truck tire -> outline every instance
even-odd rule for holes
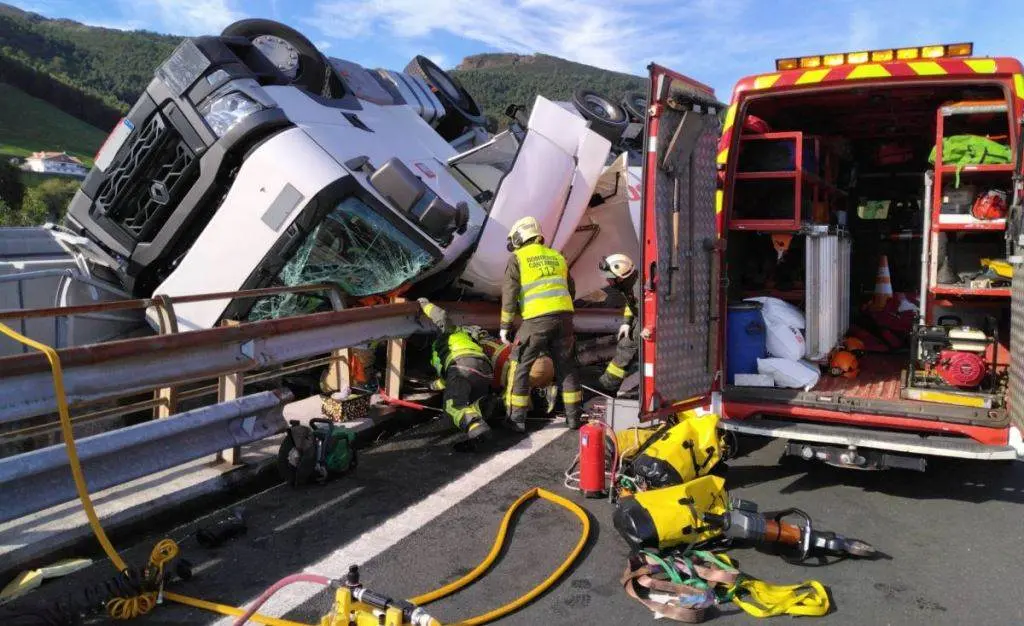
[[[621,105],[629,116],[631,122],[641,123],[645,122],[648,99],[647,95],[640,92],[630,92],[624,96]]]
[[[245,19],[230,24],[221,32],[224,37],[243,37],[251,41],[262,35],[271,35],[281,38],[293,46],[299,54],[299,67],[297,76],[293,83],[317,95],[323,94],[327,80],[328,63],[322,53],[301,33],[286,25],[272,20],[260,19]]]
[[[582,89],[575,92],[573,99],[573,104],[583,117],[589,121],[593,131],[606,138],[614,144],[618,142],[629,121],[627,114],[622,108],[603,95],[591,90]]]
[[[459,81],[426,57],[418,54],[405,68],[405,73],[423,79],[441,102],[446,112],[445,116],[436,127],[437,132],[448,141],[456,139],[465,133],[471,126],[485,126],[486,119],[479,105]]]

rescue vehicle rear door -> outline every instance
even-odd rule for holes
[[[725,106],[716,101],[711,88],[662,67],[651,64],[649,105],[646,118],[641,227],[642,290],[641,322],[645,338],[641,342],[641,416],[648,420],[671,411],[709,404],[710,393],[720,379],[722,285],[721,276],[723,254],[716,212],[716,151],[721,127],[719,115]]]

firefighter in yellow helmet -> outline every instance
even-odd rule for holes
[[[533,362],[545,352],[554,360],[556,382],[561,386],[563,403],[570,428],[579,428],[582,422],[582,395],[578,374],[573,321],[575,288],[563,255],[545,245],[543,235],[536,219],[528,216],[517,221],[511,228],[506,245],[512,254],[507,265],[502,292],[500,335],[502,342],[508,343],[513,321],[517,311],[523,319],[510,360],[509,382],[506,397],[509,422],[514,430],[525,432],[530,397],[529,374]]]
[[[638,273],[634,262],[626,254],[613,254],[599,261],[599,269],[610,286],[619,291],[626,303],[621,323],[617,335],[618,341],[615,355],[599,379],[599,385],[612,394],[617,392],[628,372],[637,362],[639,344],[638,303],[636,292]]]
[[[445,411],[451,418],[455,426],[463,432],[472,440],[487,435],[490,429],[485,421],[493,376],[491,363],[484,350],[465,328],[451,325],[444,310],[431,303],[425,298],[420,298],[419,302],[424,313],[440,331],[432,346],[431,362],[440,379],[431,387],[445,391],[442,399]]]

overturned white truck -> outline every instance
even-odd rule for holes
[[[485,131],[481,109],[461,84],[424,57],[416,57],[403,72],[372,70],[323,55],[307,38],[285,25],[266,20],[247,20],[230,25],[221,35],[188,39],[158,68],[148,88],[107,139],[69,209],[65,225],[37,229],[0,229],[0,310],[83,304],[160,294],[170,297],[312,283],[333,283],[354,300],[407,287],[409,296],[451,294],[480,299],[497,297],[507,258],[504,239],[512,222],[525,215],[537,216],[550,243],[567,254],[581,298],[605,286],[595,267],[601,254],[638,251],[639,168],[629,168],[628,138],[637,136],[643,122],[596,94],[581,91],[574,105],[536,98],[529,115],[493,137]],[[301,296],[257,300],[220,300],[175,304],[180,330],[210,328],[226,318],[262,319],[298,313],[311,304]],[[65,325],[48,320],[20,321],[22,331],[52,345],[77,345],[122,337],[145,326],[140,316],[84,315]],[[0,344],[0,355],[21,351],[13,342]]]

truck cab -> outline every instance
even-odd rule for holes
[[[974,57],[971,43],[779,59],[775,71],[740,79],[724,115],[713,115],[714,104],[689,96],[696,83],[659,66],[652,66],[642,220],[643,324],[648,333],[641,349],[641,412],[650,418],[691,406],[709,406],[723,416],[726,430],[788,440],[787,453],[863,470],[890,467],[923,469],[928,456],[1010,461],[1024,454],[1021,385],[1024,372],[1013,356],[1024,349],[1024,316],[1015,305],[1024,289],[1012,276],[1019,259],[1021,188],[1021,120],[1024,113],[1024,79],[1018,59]]]

